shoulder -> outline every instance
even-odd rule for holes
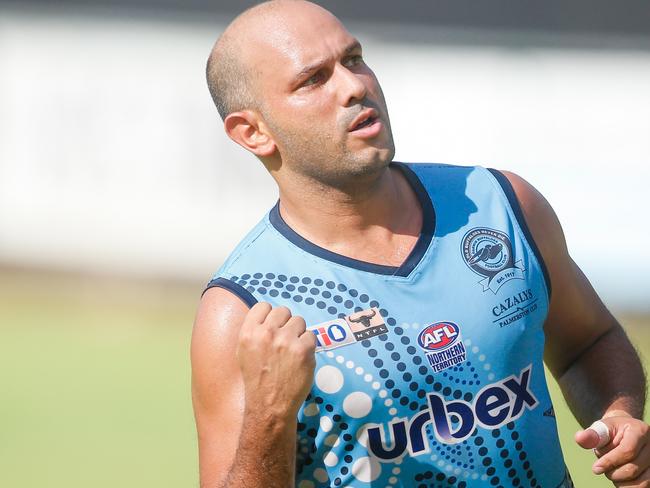
[[[511,185],[529,229],[546,263],[550,267],[556,262],[566,259],[568,255],[564,233],[555,211],[545,197],[531,184],[519,175],[509,171],[499,170]]]
[[[190,352],[191,356],[193,379],[193,393],[196,407],[202,406],[209,410],[213,407],[214,394],[220,389],[231,385],[217,381],[218,377],[214,375],[215,371],[230,371],[236,374],[237,368],[235,351],[240,327],[249,309],[248,305],[240,298],[225,288],[219,287],[212,287],[205,291],[199,303],[193,328]],[[224,379],[229,376],[220,376]]]
[[[555,212],[549,203],[537,189],[520,176],[508,171],[501,171],[511,185],[529,229],[547,267],[553,291],[549,306],[549,311],[544,327],[546,337],[545,358],[551,372],[557,377],[567,370],[580,354],[617,324],[598,295],[576,263],[570,257],[562,228]]]

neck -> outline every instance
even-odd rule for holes
[[[347,256],[366,261],[389,265],[399,265],[404,261],[417,240],[422,226],[422,214],[417,197],[398,168],[383,167],[374,175],[356,179],[350,188],[335,188],[304,178],[297,177],[280,182],[280,214],[287,224],[299,234],[316,245]]]

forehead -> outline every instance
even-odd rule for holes
[[[283,80],[291,78],[309,65],[341,56],[349,46],[357,41],[337,18],[325,11],[317,11],[311,10],[306,12],[295,12],[290,15],[274,19],[273,27],[265,32],[257,31],[255,37],[255,41],[251,45],[255,70],[264,77]]]

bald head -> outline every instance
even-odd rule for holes
[[[215,44],[209,56],[206,68],[206,76],[210,93],[222,119],[226,118],[230,113],[246,109],[261,110],[263,101],[258,88],[259,69],[255,66],[264,58],[259,47],[281,26],[285,27],[302,12],[315,10],[333,17],[331,13],[316,4],[302,0],[270,0],[257,5],[243,12],[231,22]]]
[[[350,177],[388,165],[394,151],[386,105],[378,80],[363,58],[361,44],[332,13],[313,3],[302,0],[272,0],[258,5],[239,15],[227,28],[215,44],[207,63],[207,77],[210,90],[224,123],[224,131],[235,142],[258,157],[278,181],[305,178],[330,186],[348,184]]]

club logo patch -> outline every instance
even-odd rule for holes
[[[368,339],[389,332],[378,309],[374,307],[373,308],[352,314],[345,317],[345,319],[353,333],[357,341]]]
[[[417,340],[419,346],[425,351],[425,355],[430,365],[434,372],[438,372],[454,366],[466,360],[466,350],[462,340],[459,326],[452,322],[445,321],[431,324],[422,329],[419,334]]]
[[[472,229],[464,235],[461,245],[462,257],[468,267],[477,274],[485,278],[479,282],[483,287],[483,291],[491,290],[495,294],[504,283],[513,279],[524,279],[524,273],[525,269],[521,260],[515,262],[511,243],[508,236],[502,232],[492,229],[480,227]]]
[[[388,330],[379,310],[373,306],[373,308],[354,313],[342,318],[335,319],[312,326],[306,327],[316,335],[317,343],[316,351],[330,350],[335,348],[371,338],[382,334],[386,334]]]

